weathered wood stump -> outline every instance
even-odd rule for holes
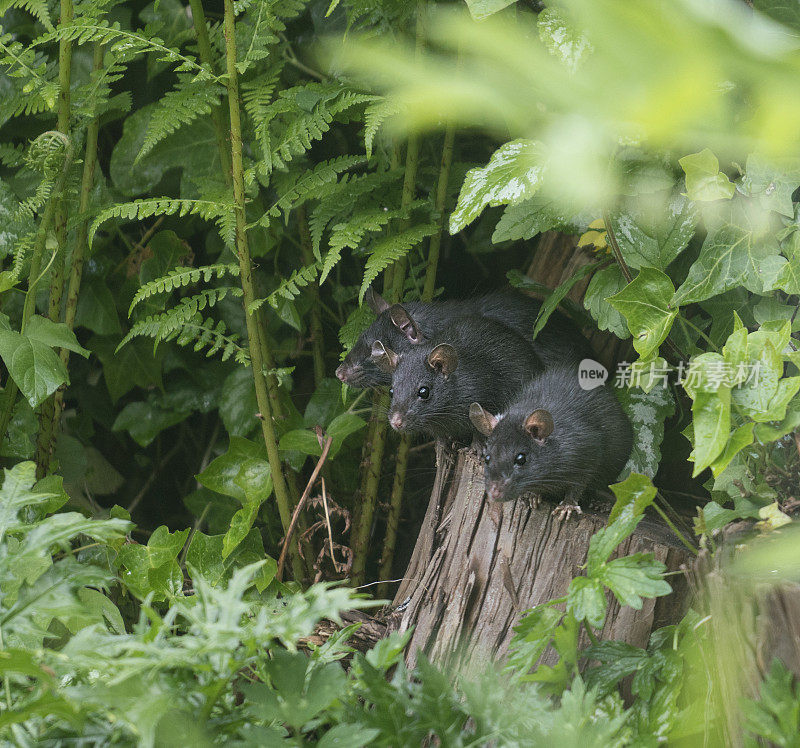
[[[407,665],[413,666],[420,650],[437,662],[452,662],[455,657],[467,657],[472,662],[501,658],[506,652],[516,623],[524,610],[565,595],[570,580],[581,572],[592,535],[606,524],[607,517],[589,512],[563,521],[551,517],[552,505],[543,502],[538,508],[523,500],[499,504],[486,499],[482,463],[469,448],[453,453],[441,447],[437,448],[437,473],[427,512],[410,563],[394,599],[388,630],[414,629],[407,652]],[[612,597],[602,636],[644,647],[652,629],[678,621],[687,607],[688,587],[680,574],[672,578],[674,590],[671,596],[646,601],[641,611],[620,607]],[[618,549],[619,556],[649,550],[673,572],[688,563],[690,554],[672,538],[666,529],[644,520],[635,534]],[[545,652],[544,662],[554,662],[555,652]]]

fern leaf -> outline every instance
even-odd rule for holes
[[[163,215],[176,215],[183,217],[190,214],[197,215],[206,220],[213,221],[222,229],[229,230],[232,220],[235,221],[234,208],[232,204],[217,201],[193,199],[177,199],[164,197],[138,200],[128,203],[116,204],[102,211],[95,219],[90,228],[88,240],[91,245],[96,232],[103,223],[113,218],[130,221]]]
[[[365,163],[366,159],[360,156],[344,156],[323,162],[315,166],[313,170],[306,171],[269,209],[258,223],[264,226],[268,226],[270,217],[277,218],[283,212],[300,205],[308,199],[315,197],[325,186],[336,181],[339,174],[355,166]]]
[[[370,158],[372,155],[372,149],[375,136],[386,119],[397,114],[402,110],[396,100],[388,98],[382,98],[366,107],[364,111],[364,137],[366,153]]]
[[[142,301],[155,295],[170,292],[176,289],[185,287],[191,284],[198,283],[201,279],[207,283],[214,278],[220,279],[226,275],[238,277],[240,270],[239,265],[232,263],[220,263],[198,267],[179,267],[171,270],[165,275],[149,282],[140,287],[134,296],[128,311],[129,316],[134,308]]]
[[[25,11],[34,17],[49,31],[53,31],[54,27],[50,15],[47,0],[2,0],[0,3],[0,16],[10,9],[17,8]]]
[[[341,360],[343,360],[347,354],[354,346],[362,332],[375,320],[376,316],[368,306],[364,305],[360,305],[354,309],[348,317],[344,325],[340,329],[338,335],[342,348]]]
[[[316,279],[319,271],[319,264],[315,263],[296,270],[286,279],[267,297],[253,301],[247,308],[247,313],[252,314],[266,302],[274,309],[277,309],[279,305],[279,299],[292,300],[300,294],[300,289],[307,286]]]
[[[377,243],[366,263],[364,276],[359,293],[359,303],[362,303],[367,289],[380,273],[394,262],[402,257],[414,246],[435,232],[436,228],[435,224],[424,224],[407,230],[395,236],[388,237]]]
[[[133,163],[136,164],[145,156],[162,140],[170,135],[182,126],[190,123],[201,116],[210,114],[212,108],[219,104],[222,94],[222,87],[208,81],[199,81],[184,75],[174,89],[168,92],[161,98],[151,114],[143,144]]]
[[[3,98],[0,104],[0,113],[3,119],[9,118],[23,113],[27,115],[52,110],[55,106],[58,94],[58,85],[55,66],[43,53],[35,51],[32,46],[25,46],[0,27],[0,73],[12,78],[17,78],[26,81],[19,92]]]

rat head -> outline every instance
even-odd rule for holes
[[[376,341],[382,341],[393,349],[401,349],[409,344],[416,344],[423,339],[416,323],[406,309],[398,304],[390,305],[378,294],[368,287],[365,298],[369,306],[379,317],[361,334],[353,347],[335,373],[340,380],[350,386],[362,388],[389,385],[391,381],[391,372],[377,365],[373,348]]]
[[[479,403],[471,403],[469,415],[474,427],[487,438],[484,453],[484,467],[486,491],[490,499],[497,501],[508,501],[516,498],[526,491],[535,491],[547,494],[557,489],[554,467],[560,463],[557,445],[553,436],[555,426],[552,416],[546,409],[536,409],[524,416],[507,415],[495,416],[489,413]]]
[[[400,355],[393,377],[391,391],[392,398],[389,414],[390,425],[397,431],[423,431],[436,435],[451,435],[458,430],[458,404],[455,396],[455,383],[453,375],[458,366],[458,356],[454,347],[446,342],[435,346],[414,346]],[[465,407],[462,417],[467,416]]]

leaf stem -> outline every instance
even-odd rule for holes
[[[251,261],[246,230],[244,175],[238,80],[236,65],[235,17],[233,0],[224,0],[224,23],[231,148],[231,168],[236,222],[235,242],[240,268],[240,280],[243,291],[243,301],[257,402],[261,415],[260,421],[270,467],[277,504],[284,532],[288,532],[291,522],[291,504],[280,458],[267,383],[264,373],[264,362],[256,316],[246,311],[255,299]],[[296,579],[301,580],[302,566],[297,554],[292,553],[292,566]],[[269,349],[265,348],[264,354],[271,358]]]
[[[310,323],[310,336],[312,347],[315,386],[318,387],[325,375],[324,350],[324,335],[322,326],[319,283],[315,280],[309,284],[309,291],[311,298]],[[305,206],[300,206],[297,211],[301,250],[304,265],[308,267],[315,262],[312,246],[312,241]]]

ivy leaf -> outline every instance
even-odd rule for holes
[[[735,187],[726,175],[720,172],[718,158],[707,148],[698,153],[690,154],[678,160],[686,175],[687,198],[697,201],[710,201],[722,199],[729,199],[734,195]]]
[[[602,627],[605,620],[607,602],[602,583],[597,579],[585,577],[576,577],[570,582],[567,599],[567,610],[574,615],[578,621],[586,620],[590,625],[596,628]]]
[[[330,453],[330,457],[335,456],[348,436],[363,428],[367,424],[364,420],[352,413],[344,412],[333,419],[326,430],[326,434],[332,438]]]
[[[709,233],[703,244],[698,258],[691,267],[686,279],[676,292],[672,300],[673,305],[683,305],[704,300],[742,285],[753,293],[762,294],[772,289],[785,262],[779,253],[779,248],[774,233],[761,231],[758,227],[742,225],[746,222],[734,217],[723,222]]]
[[[123,395],[136,386],[147,388],[154,386],[161,387],[161,361],[163,357],[163,351],[154,352],[151,344],[141,339],[132,340],[117,352],[115,350],[119,340],[114,338],[94,336],[88,343],[90,350],[96,354],[103,365],[103,375],[111,398],[115,402]]]
[[[99,278],[93,278],[81,284],[75,320],[75,325],[84,327],[99,335],[116,335],[122,332],[112,292],[103,280]]]
[[[787,259],[787,263],[782,267],[775,281],[775,287],[789,294],[794,295],[800,294],[800,231],[793,232],[790,240],[784,245],[783,252]]]
[[[32,407],[36,408],[61,385],[69,380],[67,370],[61,359],[47,343],[11,330],[0,329],[0,355],[12,378]]]
[[[627,284],[618,266],[615,264],[598,271],[592,278],[587,288],[584,298],[584,305],[596,321],[600,330],[609,330],[621,339],[629,338],[630,334],[624,317],[608,302],[607,298],[614,295],[623,289]]]
[[[794,205],[792,201],[792,194],[800,184],[800,159],[795,158],[783,159],[776,163],[771,163],[758,154],[750,154],[747,159],[745,173],[741,181],[741,188],[744,193],[752,197],[757,197],[762,208],[766,210],[773,210],[791,219],[794,215]]]
[[[193,535],[186,557],[187,564],[213,586],[221,586],[227,584],[234,570],[266,558],[266,563],[260,567],[253,580],[259,594],[265,589],[274,577],[277,570],[277,563],[265,554],[261,534],[256,528],[252,528],[238,546],[235,552],[225,556],[223,552],[225,535],[206,535],[199,531]]]
[[[494,152],[487,166],[472,169],[466,174],[456,206],[450,217],[450,233],[455,234],[478,217],[486,205],[493,206],[518,203],[532,197],[539,188],[545,168],[544,146],[536,141],[521,139],[506,143]]]
[[[220,416],[228,434],[245,437],[253,431],[258,424],[258,409],[252,372],[249,368],[238,367],[226,377],[220,392],[218,405]]]
[[[189,534],[189,529],[172,533],[164,526],[160,526],[151,535],[146,546],[132,543],[123,545],[119,552],[119,559],[126,570],[122,575],[122,580],[131,592],[142,600],[152,592],[155,600],[162,600],[182,594],[183,576],[177,562],[177,558]]]
[[[659,205],[657,201],[651,201],[655,204],[644,203],[644,196],[637,196],[636,206],[624,211],[610,215],[610,222],[625,261],[631,268],[638,269],[647,266],[663,270],[684,250],[694,233],[697,222],[697,211],[692,202],[682,195],[674,193],[666,205]]]
[[[632,473],[623,481],[609,486],[617,498],[609,517],[609,523],[613,523],[622,513],[628,506],[635,516],[642,515],[647,507],[653,503],[657,492],[650,478],[644,475]]]
[[[754,430],[755,424],[752,422],[747,422],[733,431],[733,433],[727,438],[725,446],[723,450],[720,454],[710,465],[714,477],[718,477],[730,463],[733,458],[743,449],[751,444],[754,439]]]
[[[651,598],[670,594],[672,589],[663,577],[666,568],[663,563],[655,560],[652,553],[639,553],[612,560],[604,564],[596,573],[597,578],[612,591],[620,604],[639,610],[642,606],[643,598]]]
[[[670,302],[674,294],[674,286],[666,274],[655,268],[643,267],[636,278],[618,293],[607,298],[608,302],[626,318],[628,327],[633,337],[633,345],[642,358],[646,358],[658,350],[659,346],[666,338],[677,314],[677,308],[670,308]]]

